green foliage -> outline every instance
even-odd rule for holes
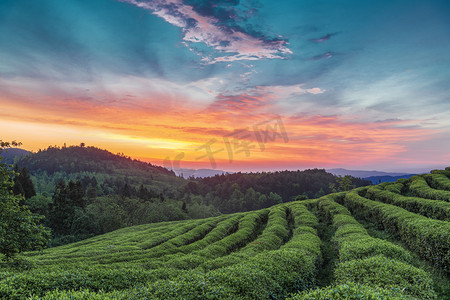
[[[357,259],[344,262],[339,264],[335,271],[336,284],[344,284],[350,282],[376,287],[387,288],[393,288],[400,290],[406,294],[414,296],[423,299],[435,299],[436,295],[433,289],[433,284],[429,274],[422,270],[414,267],[406,263],[384,257],[383,255],[379,255],[363,259]]]
[[[381,196],[395,198],[398,205],[408,197],[409,180],[324,196],[319,199],[280,203],[267,209],[201,219],[154,223],[123,228],[78,242],[37,252],[25,252],[20,257],[24,263],[0,264],[0,298],[13,299],[283,299],[290,296],[295,299],[445,299],[445,291],[441,289],[448,280],[448,222],[428,218],[381,201]],[[118,220],[125,220],[129,211],[133,218],[143,218],[149,211],[140,208],[139,203],[152,203],[133,198],[114,196],[93,197],[84,211],[81,206],[75,207],[71,230],[83,231],[83,226],[90,225],[85,216],[102,215],[104,209],[115,204],[120,210],[111,210],[111,216],[125,212]],[[387,241],[382,233],[373,238],[374,226],[378,231],[387,230],[396,238],[434,264],[433,268],[401,246]],[[189,213],[193,204],[212,199],[211,194],[205,198],[193,194],[179,200],[176,207],[182,214],[183,201]],[[415,198],[417,206],[410,206],[419,212],[423,206],[444,202]],[[49,197],[27,199],[36,208],[46,207]],[[244,195],[252,199],[261,198],[255,190],[247,189]],[[331,272],[326,284],[333,280],[330,286],[323,287],[323,272]],[[157,200],[153,209],[171,202],[169,198],[161,202]],[[190,185],[189,190],[202,189],[201,185]],[[429,270],[437,280],[433,283]]]
[[[56,267],[49,269],[27,271],[18,276],[9,276],[3,279],[0,284],[0,297],[4,299],[22,299],[27,295],[43,296],[47,292],[57,290],[75,290],[88,289],[91,291],[102,291],[109,292],[117,290],[122,290],[134,285],[152,282],[170,277],[172,278],[178,276],[181,272],[169,269],[162,269],[146,271],[142,270],[118,269],[98,268],[90,270],[65,269]]]
[[[318,200],[318,206],[329,218],[335,230],[335,234],[333,240],[338,250],[339,256],[339,261],[342,262],[356,259],[360,259],[381,254],[387,257],[393,258],[407,262],[411,262],[411,255],[404,249],[387,241],[371,237],[363,226],[351,216],[349,211],[341,205],[333,201],[342,198],[338,196],[326,196]]]
[[[29,250],[38,249],[46,246],[49,233],[40,223],[41,217],[32,214],[26,206],[19,205],[24,200],[22,196],[13,195],[12,188],[14,184],[12,180],[14,173],[9,170],[5,164],[0,164],[0,252],[4,255],[7,260],[11,259],[17,253]],[[1,146],[0,149],[10,144],[0,141]]]
[[[309,169],[311,170],[297,171],[267,172],[257,173],[239,173],[219,175],[212,177],[195,179],[196,184],[194,190],[191,183],[187,184],[189,192],[196,193],[205,197],[209,194],[211,196],[213,204],[223,213],[229,213],[239,211],[247,211],[264,208],[285,202],[294,201],[298,195],[303,195],[307,198],[312,198],[334,192],[334,185],[338,182],[342,190],[347,190],[354,186],[362,186],[369,185],[371,182],[349,176],[341,177],[336,176],[321,169]]]
[[[433,218],[445,221],[450,221],[450,203],[436,200],[430,200],[422,198],[414,197],[408,197],[392,192],[391,192],[393,184],[385,186],[385,191],[379,186],[370,187],[367,191],[365,196],[370,199],[386,203],[395,205],[403,208],[411,212],[415,213],[431,218]]]
[[[329,286],[325,288],[303,292],[286,299],[295,300],[326,300],[335,299],[358,300],[381,300],[390,299],[394,300],[407,299],[412,299],[414,298],[404,294],[401,290],[394,288],[385,289],[377,287],[373,287],[360,284],[351,283],[349,284],[345,284]]]
[[[295,201],[308,200],[308,196],[303,194],[301,195],[297,195],[299,196],[295,197]]]
[[[450,191],[450,173],[449,171],[441,170],[432,170],[430,174],[423,175],[424,177],[430,185],[432,187],[437,189],[441,189],[445,190]]]
[[[22,168],[19,172],[17,165],[16,164],[14,170],[16,174],[14,177],[14,184],[12,190],[15,195],[20,195],[24,196],[25,199],[28,199],[36,195],[36,193],[28,170],[26,167]]]
[[[338,179],[337,177],[336,181],[338,185],[338,191],[348,191],[354,188],[355,186],[352,181],[352,176],[346,175],[344,176],[338,176]]]
[[[409,187],[411,192],[415,195],[422,198],[440,200],[450,202],[450,191],[446,191],[442,190],[434,189],[430,187],[424,177],[420,176],[414,176],[410,178],[410,183]]]
[[[406,243],[411,250],[418,253],[421,257],[429,261],[437,267],[440,268],[446,272],[450,272],[450,223],[438,220],[430,219],[407,211],[401,208],[388,204],[373,201],[358,195],[358,189],[346,194],[345,199],[341,200],[344,205],[350,208],[352,212],[369,221],[379,224],[392,234],[396,236]]]

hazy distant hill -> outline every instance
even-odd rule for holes
[[[232,172],[227,172],[222,170],[206,169],[192,169],[183,168],[179,169],[175,169],[173,170],[177,176],[181,176],[186,179],[190,177],[201,178],[208,177],[212,177],[216,175],[221,175],[230,173]]]
[[[399,179],[401,178],[405,178],[408,179],[413,176],[418,174],[404,174],[406,175],[394,176],[374,176],[363,178],[366,180],[370,181],[374,184],[377,184],[385,182],[394,182]]]
[[[25,156],[32,153],[32,152],[23,149],[17,148],[8,148],[10,149],[6,149],[1,152],[0,155],[2,158],[1,162],[4,163],[8,164],[12,164],[19,158],[23,156]]]
[[[341,168],[337,168],[333,169],[326,170],[335,175],[339,176],[343,176],[348,175],[364,179],[369,181],[373,184],[377,184],[385,182],[394,182],[398,179],[403,178],[409,178],[417,174],[400,173],[388,172],[376,171],[354,170],[349,170]]]
[[[402,176],[407,174],[408,173],[403,173],[385,172],[373,170],[374,171],[358,170],[351,170],[340,168],[336,168],[334,169],[327,169],[327,172],[339,176],[343,176],[348,175],[360,178],[365,178],[377,176]]]

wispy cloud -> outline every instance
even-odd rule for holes
[[[319,38],[309,40],[316,43],[326,42],[332,37],[338,34],[339,33],[328,33],[328,34]]]
[[[150,1],[120,0],[148,10],[173,25],[183,29],[183,40],[187,43],[202,43],[216,50],[215,54],[208,56],[203,56],[202,61],[207,64],[222,62],[230,62],[242,60],[279,59],[285,59],[287,55],[293,53],[288,47],[288,42],[280,37],[269,38],[263,35],[247,32],[241,28],[225,24],[216,16],[201,14],[194,9],[194,7],[186,4],[181,0],[156,0]]]
[[[331,52],[325,52],[327,53],[323,53],[312,57],[307,60],[310,60],[311,61],[324,59],[328,59],[332,57],[333,57],[333,53]]]
[[[305,88],[300,85],[290,85],[288,86],[257,86],[244,90],[230,92],[220,93],[216,96],[215,102],[210,105],[207,110],[210,111],[219,111],[250,114],[261,113],[264,108],[267,113],[271,112],[271,107],[278,101],[282,101],[286,99],[304,94],[320,94],[326,91],[317,87],[313,88]]]

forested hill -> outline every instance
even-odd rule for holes
[[[114,154],[106,150],[82,145],[66,147],[52,147],[15,159],[20,169],[26,166],[33,179],[37,193],[45,193],[52,195],[57,181],[61,179],[65,181],[80,180],[86,190],[88,186],[95,187],[99,196],[108,195],[139,196],[139,190],[145,189],[150,192],[151,197],[161,196],[178,199],[188,204],[194,202],[211,204],[224,213],[249,210],[267,207],[278,203],[291,201],[299,195],[308,198],[320,197],[326,194],[362,186],[369,185],[369,181],[349,176],[343,177],[336,176],[321,169],[313,169],[301,171],[286,171],[224,174],[211,177],[186,180],[180,177],[176,176],[174,172],[162,167],[132,159],[122,154]]]
[[[342,177],[331,174],[322,169],[310,169],[301,171],[283,171],[251,173],[238,173],[218,175],[211,177],[193,179],[185,186],[185,191],[189,193],[202,195],[206,199],[208,203],[212,203],[223,212],[231,212],[252,210],[271,206],[279,203],[292,201],[296,199],[318,198],[324,195],[338,191],[345,191],[357,187],[371,185],[369,181],[349,176]]]
[[[56,147],[50,147],[45,150],[40,150],[36,153],[21,158],[18,163],[28,168],[31,172],[36,171],[46,171],[49,176],[56,172],[88,172],[111,173],[133,169],[154,173],[158,173],[171,176],[175,176],[174,172],[170,171],[165,168],[133,159],[122,154],[114,154],[108,151],[94,147],[74,146],[60,148]]]
[[[20,170],[25,167],[30,171],[37,193],[53,194],[56,182],[61,179],[65,181],[74,180],[80,180],[86,189],[89,185],[97,188],[98,195],[120,194],[122,192],[126,195],[131,194],[142,186],[158,195],[162,193],[174,197],[179,187],[185,184],[184,180],[178,177],[171,171],[159,166],[133,159],[122,154],[114,154],[108,151],[94,147],[82,146],[58,147],[51,147],[22,157],[15,160]]]

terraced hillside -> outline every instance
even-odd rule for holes
[[[331,194],[318,199],[285,203],[266,209],[191,221],[166,222],[125,228],[80,242],[38,252],[23,254],[24,261],[15,268],[3,266],[0,270],[0,297],[13,299],[281,299],[450,299],[449,283],[450,261],[450,168],[395,182],[360,188],[344,193]]]

